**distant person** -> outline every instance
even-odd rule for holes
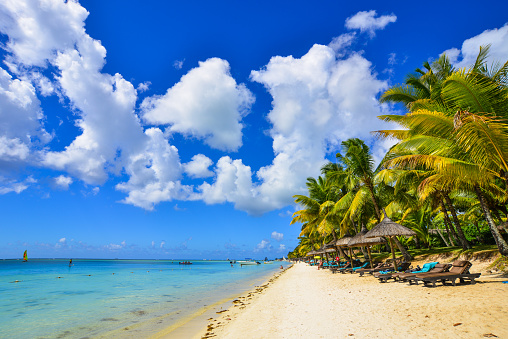
[[[280,269],[283,269],[283,266],[281,264]]]
[[[69,267],[73,265],[72,263],[72,259],[70,259],[69,266]]]

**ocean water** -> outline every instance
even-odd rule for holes
[[[179,265],[177,261],[155,260],[96,260],[74,259],[71,268],[67,259],[34,259],[24,263],[19,260],[0,260],[0,338],[76,338],[121,337],[146,338],[170,326],[177,326],[185,322],[208,307],[251,289],[279,271],[280,263],[255,265],[241,267],[236,263],[233,268],[228,261],[192,261],[193,265]]]

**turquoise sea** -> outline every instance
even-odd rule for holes
[[[24,263],[20,260],[0,260],[0,338],[77,338],[122,337],[145,338],[171,326],[179,326],[210,307],[249,290],[280,270],[280,263],[243,266],[236,264],[232,268],[228,261],[192,261],[193,265],[179,265],[179,261],[161,260],[110,260],[74,259],[70,268],[68,259],[33,259]]]

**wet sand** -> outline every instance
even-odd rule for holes
[[[372,276],[360,277],[356,274],[333,274],[327,270],[320,270],[303,263],[299,263],[254,290],[234,300],[225,311],[209,318],[207,327],[193,338],[370,338],[508,338],[508,284],[501,283],[508,278],[484,272],[484,265],[473,265],[471,272],[483,272],[481,276],[474,285],[441,286],[440,282],[436,288],[432,288],[395,282],[381,283]]]

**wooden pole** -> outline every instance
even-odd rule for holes
[[[393,264],[394,270],[397,271],[397,269],[395,257],[394,245],[393,242],[392,237],[389,237],[390,245],[392,254]]]
[[[371,253],[370,246],[367,246],[368,256],[369,254],[370,265],[371,269],[373,268],[372,257]]]

